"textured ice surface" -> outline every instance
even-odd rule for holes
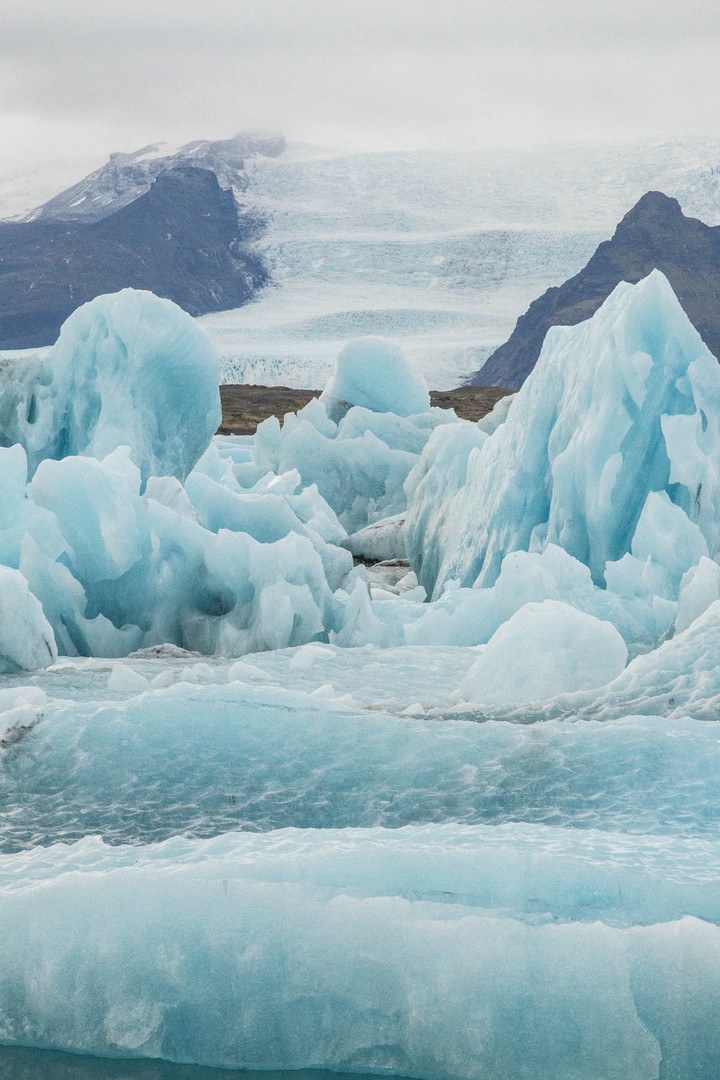
[[[720,564],[702,555],[697,564],[689,569],[682,578],[679,592],[678,607],[674,627],[676,632],[683,631],[716,600],[720,599]]]
[[[645,589],[675,599],[682,575],[704,555],[715,556],[720,548],[720,486],[715,461],[720,451],[717,423],[709,421],[720,414],[720,368],[683,312],[666,279],[657,270],[637,285],[620,284],[593,318],[573,328],[552,328],[534,372],[512,401],[506,421],[468,461],[466,482],[460,491],[434,503],[434,510],[411,511],[411,518],[433,514],[443,522],[422,532],[435,538],[439,551],[430,554],[419,546],[407,549],[423,584],[430,585],[422,569],[430,558],[436,590],[453,578],[466,585],[493,584],[505,555],[514,550],[540,550],[554,542],[590,568],[594,581],[624,593]]]
[[[367,337],[348,343],[339,354],[333,376],[322,394],[329,410],[343,403],[362,406],[376,412],[408,416],[428,411],[430,407],[429,393],[422,379],[413,374],[403,353],[391,342],[381,338]]]
[[[38,599],[30,591],[26,579],[16,570],[0,565],[0,672],[4,673],[22,670],[30,670],[47,667],[58,657],[53,633]]]
[[[393,896],[474,907],[535,924],[552,921],[602,921],[620,927],[674,920],[686,914],[717,923],[720,917],[716,867],[720,858],[719,837],[651,836],[520,823],[491,826],[449,824],[411,825],[396,829],[280,829],[268,834],[233,832],[204,840],[178,836],[153,845],[108,845],[98,837],[0,856],[0,896],[78,871],[106,874],[123,867],[167,872],[196,869],[215,880],[285,882],[360,896]]]
[[[407,504],[404,484],[433,430],[442,425],[456,426],[454,413],[435,408],[410,416],[389,412],[377,412],[360,405],[336,409],[337,401],[333,397],[312,401],[296,413],[287,414],[282,427],[274,416],[259,425],[252,448],[252,462],[238,467],[236,471],[239,483],[251,485],[269,472],[281,474],[295,469],[304,488],[315,485],[349,533],[355,532],[380,519],[404,512]]]
[[[552,543],[539,553],[511,552],[503,561],[500,574],[493,586],[481,588],[458,588],[449,582],[440,597],[427,604],[391,604],[380,602],[358,608],[353,629],[358,645],[368,640],[382,646],[443,644],[468,646],[486,643],[503,623],[527,603],[553,600],[565,603],[580,611],[612,624],[621,633],[632,656],[655,646],[672,628],[677,608],[676,602],[657,596],[649,586],[637,594],[623,595],[594,586],[589,568]],[[440,520],[430,517],[424,521],[410,515],[405,532],[405,543],[415,544],[424,527],[432,529]],[[423,569],[430,570],[423,561],[420,568],[422,582],[428,584]],[[428,550],[437,552],[428,531]]]
[[[0,558],[21,571],[44,610],[62,654],[121,656],[137,648],[168,642],[203,652],[228,655],[305,643],[342,626],[346,594],[339,587],[353,584],[351,554],[337,545],[346,535],[332,511],[314,489],[298,491],[298,475],[270,478],[246,492],[235,481],[231,463],[211,447],[183,488],[175,477],[151,478],[142,495],[141,473],[122,447],[100,461],[90,456],[43,460],[24,495],[25,463],[21,447],[0,451],[14,480],[6,495],[7,528],[0,527]]]
[[[44,458],[61,458],[76,454],[103,457],[119,446],[128,446],[143,476],[173,474],[183,481],[207,446],[220,422],[219,358],[209,338],[189,316],[170,301],[142,291],[126,289],[118,293],[101,296],[78,308],[63,325],[57,343],[44,359],[5,362],[0,422],[4,445],[19,443],[26,448],[31,473]]]
[[[0,994],[4,1039],[117,1055],[145,1055],[245,1067],[308,1067],[320,1061],[338,1069],[379,1069],[430,1077],[477,1077],[479,1068],[491,1075],[529,1075],[544,1080],[582,1076],[627,1079],[665,1076],[708,1079],[720,1048],[713,1018],[718,1006],[718,899],[708,862],[717,862],[716,843],[635,839],[520,827],[488,830],[451,827],[382,832],[278,832],[267,838],[229,836],[198,843],[177,838],[157,847],[109,849],[95,840],[0,859],[0,920],[3,960]],[[636,905],[641,921],[627,925]]]
[[[381,561],[406,559],[405,540],[405,513],[400,513],[377,521],[352,534],[344,543],[354,556],[369,560]]]
[[[602,694],[576,694],[569,697],[560,697],[537,712],[533,718],[544,716],[608,719],[625,716],[631,713],[677,717],[691,716],[705,721],[716,721],[720,713],[720,602],[716,601],[685,630],[677,634],[653,651],[635,658],[620,676],[602,689]]]
[[[322,681],[312,696],[257,680],[250,686],[243,661],[237,682],[213,685],[204,674],[163,689],[163,680],[128,701],[79,705],[47,701],[41,722],[2,755],[0,840],[5,851],[98,833],[112,842],[161,840],[177,833],[207,837],[235,828],[263,831],[290,826],[319,828],[381,825],[394,828],[416,822],[496,823],[522,821],[634,832],[700,834],[717,832],[720,819],[720,736],[714,724],[649,716],[604,722],[549,720],[545,723],[445,721],[406,710],[402,717],[364,708],[341,686]],[[304,675],[300,664],[286,670],[290,678]],[[364,677],[371,687],[374,677],[370,667]]]
[[[466,676],[461,689],[465,699],[493,706],[512,705],[519,706],[565,693],[602,686],[610,681],[624,669],[627,658],[627,648],[619,632],[610,624],[555,600],[546,600],[540,603],[527,603],[498,629]]]
[[[0,755],[0,1038],[4,1042],[234,1067],[381,1070],[443,1080],[509,1075],[555,1080],[713,1079],[720,1049],[714,1020],[720,964],[720,736],[717,724],[655,716],[598,722],[475,723],[378,712],[379,701],[445,701],[476,656],[471,648],[340,649],[317,643],[227,663],[157,649],[127,662],[65,661],[11,694],[48,693],[41,722]],[[120,671],[145,682],[139,697],[126,680],[106,681]]]
[[[454,498],[466,483],[469,463],[472,455],[484,445],[488,437],[477,425],[464,421],[457,424],[437,428],[430,436],[420,458],[407,478],[405,487],[408,504],[405,529],[406,549],[419,581],[431,595],[439,575],[441,559],[445,550],[452,542],[449,523],[445,511],[452,505]]]

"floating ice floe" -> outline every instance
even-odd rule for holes
[[[4,966],[0,990],[4,1042],[40,1045],[116,1057],[150,1057],[236,1068],[369,1070],[446,1080],[474,1080],[479,1074],[529,1076],[540,1080],[651,1078],[663,1067],[668,1075],[698,1080],[713,1075],[707,1065],[720,1055],[717,1024],[720,936],[717,894],[707,876],[707,859],[718,861],[717,842],[658,843],[655,838],[581,834],[526,825],[488,829],[452,825],[394,830],[285,830],[266,837],[229,835],[209,840],[175,838],[154,846],[109,847],[96,839],[0,857],[0,931]],[[692,1040],[687,1039],[688,1018],[698,1027]]]
[[[311,677],[301,669],[278,665],[256,673],[244,670],[232,682],[200,680],[179,670],[170,686],[145,666],[145,684],[107,686],[109,674],[125,665],[117,662],[95,675],[96,693],[90,700],[53,700],[50,695],[60,676],[44,676],[39,686],[12,688],[15,698],[0,702],[9,729],[18,723],[17,708],[28,707],[22,726],[30,729],[13,755],[2,753],[0,845],[7,850],[100,834],[113,842],[154,842],[177,834],[207,836],[243,828],[262,833],[281,828],[402,827],[416,823],[494,824],[525,821],[591,830],[607,828],[660,836],[717,836],[720,830],[720,735],[715,724],[691,718],[665,718],[656,712],[634,717],[629,709],[596,709],[597,718],[575,723],[572,715],[550,718],[541,711],[514,709],[480,724],[466,711],[448,722],[438,709],[421,716],[405,711],[424,694],[422,681],[411,676],[423,662],[432,671],[432,649],[408,658],[399,650],[391,650],[396,697],[404,700],[400,715],[364,705],[355,685],[376,682],[372,657],[362,650],[340,662],[356,669],[344,677],[319,659]],[[66,672],[65,685],[81,690],[86,678]]]
[[[603,686],[621,673],[627,661],[627,647],[619,632],[611,624],[556,600],[526,604],[501,625],[466,676],[461,689],[465,698],[491,706],[523,705],[547,699],[556,695]]]

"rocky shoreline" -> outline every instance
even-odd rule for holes
[[[258,424],[272,415],[282,417],[287,412],[296,411],[321,394],[319,390],[302,390],[279,386],[268,386],[244,384],[228,384],[220,387],[222,410],[222,424],[218,430],[219,434],[232,435],[254,434]],[[499,399],[513,392],[501,387],[489,386],[463,386],[450,391],[430,391],[431,404],[438,407],[454,409],[458,417],[475,422],[489,413]]]

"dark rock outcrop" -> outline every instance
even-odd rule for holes
[[[713,354],[720,358],[720,226],[711,227],[696,219],[685,217],[677,200],[655,190],[644,195],[619,223],[611,240],[601,243],[585,267],[561,286],[548,289],[518,320],[512,336],[490,356],[483,367],[470,381],[475,385],[519,387],[535,365],[548,329],[556,325],[574,325],[590,317],[601,305],[620,281],[636,283],[657,268],[666,275],[686,313]]]
[[[53,344],[64,319],[81,304],[99,295],[129,286],[149,290],[174,301],[192,315],[237,307],[247,302],[268,277],[261,260],[244,245],[256,235],[256,219],[245,222],[238,211],[232,190],[222,190],[213,172],[183,165],[160,173],[146,193],[102,220],[92,223],[45,220],[18,223],[0,222],[0,348],[24,348]]]

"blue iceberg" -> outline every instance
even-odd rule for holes
[[[720,483],[714,463],[720,450],[716,419],[720,413],[720,368],[683,311],[665,277],[656,270],[636,286],[621,283],[591,319],[577,326],[551,328],[536,367],[512,400],[504,423],[481,445],[471,449],[462,486],[452,481],[446,496],[436,500],[428,480],[418,486],[409,521],[409,553],[423,584],[437,595],[451,579],[465,586],[494,584],[505,556],[512,551],[540,552],[553,543],[588,567],[596,584],[618,590],[639,581],[649,559],[654,593],[676,598],[681,576],[704,555],[716,556],[720,551]]]

